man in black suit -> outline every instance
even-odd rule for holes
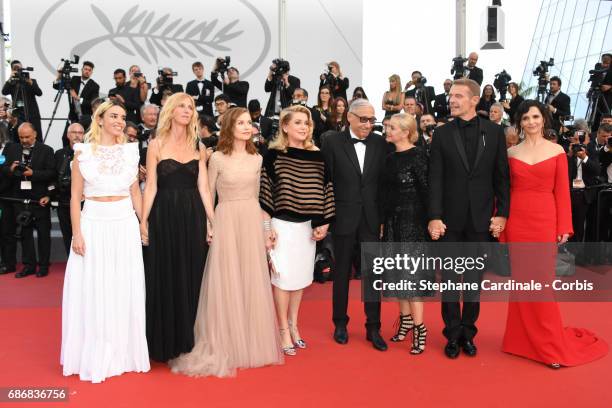
[[[501,127],[477,116],[476,109],[480,96],[480,88],[474,80],[459,79],[453,82],[450,93],[451,115],[456,118],[452,122],[437,128],[434,133],[430,151],[429,183],[430,187],[430,220],[428,229],[432,239],[448,242],[489,242],[491,232],[498,234],[502,231],[509,213],[510,183],[505,137]],[[450,358],[457,358],[461,347],[467,355],[474,356],[477,352],[473,339],[477,332],[476,323],[480,307],[476,294],[472,301],[464,301],[461,310],[458,294],[445,291],[442,295],[442,314],[445,325],[443,332],[448,341],[444,353]],[[480,283],[480,273],[475,270],[463,273],[463,282]],[[460,275],[452,271],[443,271],[442,281],[459,282]]]
[[[184,91],[182,85],[178,84],[174,84],[173,80],[174,76],[174,71],[170,67],[166,67],[161,70],[156,81],[156,85],[153,89],[149,100],[151,104],[155,104],[161,107],[162,106],[161,102],[165,93],[172,94]]]
[[[350,275],[355,245],[364,242],[378,242],[381,219],[379,212],[378,192],[379,182],[387,153],[387,145],[382,137],[371,132],[376,120],[373,107],[366,99],[357,99],[350,106],[348,116],[349,128],[333,137],[324,138],[322,149],[334,184],[336,208],[336,218],[333,228],[333,240],[336,259],[336,268],[334,272],[333,297],[333,320],[335,327],[334,338],[337,343],[345,345],[348,341],[347,325],[350,319],[347,313]],[[367,340],[372,342],[375,349],[383,351],[387,349],[387,345],[380,335],[380,301],[372,301],[372,277],[362,280],[362,287],[366,290],[364,306],[367,319],[366,324]]]
[[[217,61],[213,70],[211,73],[211,80],[215,86],[228,96],[231,102],[237,106],[247,108],[247,97],[250,84],[246,81],[241,81],[239,78],[239,72],[237,68],[233,67],[229,67],[227,70],[227,74],[222,74],[222,82],[218,77],[219,73],[217,71]]]
[[[248,108],[251,118],[252,122],[257,124],[260,130],[260,135],[265,139],[266,143],[270,141],[275,135],[272,134],[272,127],[273,123],[271,119],[267,117],[261,115],[261,107],[259,102],[256,98],[248,102]]]
[[[483,73],[482,69],[476,66],[477,61],[479,56],[476,52],[471,52],[468,57],[468,63],[465,69],[465,75],[467,75],[467,78],[473,80],[479,84],[477,85],[482,85],[483,79]]]
[[[452,84],[452,80],[446,79],[443,85],[444,89],[444,93],[436,95],[434,105],[435,118],[438,120],[449,117],[450,116],[449,99],[449,94]]]
[[[29,122],[34,126],[39,141],[42,141],[42,132],[40,111],[37,103],[36,98],[42,96],[42,91],[39,87],[35,79],[30,78],[29,72],[23,70],[20,78],[19,73],[22,68],[21,62],[14,59],[11,63],[11,77],[7,80],[2,89],[2,95],[11,95],[13,103],[13,115],[18,118],[18,123]]]
[[[411,79],[406,86],[407,91],[405,93],[405,97],[414,97],[416,101],[420,103],[424,106],[425,110],[423,113],[433,114],[433,105],[436,97],[434,87],[432,86],[427,86],[423,83],[423,79],[421,71],[414,71],[411,75]],[[408,88],[412,85],[415,86],[411,89]]]
[[[550,79],[550,89],[546,99],[546,104],[552,115],[552,122],[553,129],[557,132],[559,132],[562,124],[560,117],[569,116],[571,113],[570,109],[571,101],[570,97],[561,91],[561,87],[562,83],[560,77],[555,76]]]
[[[213,109],[212,105],[214,100],[214,87],[213,83],[204,77],[204,65],[199,61],[192,63],[192,71],[197,78],[187,83],[185,92],[193,97],[196,104],[196,109],[199,114],[204,114],[209,116],[213,116]]]
[[[275,75],[276,64],[271,64],[266,80],[264,88],[265,92],[269,92],[270,96],[265,111],[265,116],[269,118],[280,112],[283,109],[291,105],[292,101],[293,93],[301,84],[300,79],[289,74],[289,70],[281,75],[279,76]],[[280,93],[278,92],[280,86]]]
[[[37,137],[36,132],[32,124],[25,122],[18,129],[20,143],[11,144],[5,149],[6,163],[2,168],[2,176],[10,180],[13,196],[20,199],[33,201],[38,204],[15,204],[15,213],[19,219],[19,213],[29,212],[31,216],[31,222],[22,227],[22,244],[24,269],[16,274],[15,278],[21,278],[36,273],[37,277],[43,277],[47,275],[49,266],[51,238],[51,223],[49,203],[49,185],[55,180],[55,166],[53,149],[45,144],[36,141]],[[36,252],[34,247],[33,228],[37,230],[38,243],[39,269],[36,272]],[[26,168],[20,168],[20,162]]]
[[[94,64],[89,61],[85,61],[82,67],[81,76],[72,76],[70,80],[69,88],[71,104],[70,102],[69,121],[72,123],[81,123],[86,129],[91,122],[92,110],[91,104],[93,100],[99,97],[99,85],[91,78],[94,68]],[[61,70],[58,70],[57,76],[53,84],[53,89],[58,89],[61,81]]]
[[[16,250],[15,227],[15,219],[14,206],[12,202],[0,200],[0,275],[16,271]],[[6,148],[12,143],[9,131],[3,127],[10,125],[4,123],[0,123],[0,156],[4,156]],[[0,176],[0,196],[5,197],[12,197],[12,181],[8,177]],[[0,112],[4,111],[4,106],[0,106]],[[6,167],[6,161],[2,164]]]
[[[126,120],[135,123],[139,122],[140,116],[139,111],[142,105],[140,97],[140,89],[132,87],[126,79],[126,71],[120,68],[114,71],[115,87],[108,91],[109,99],[113,99],[121,103],[126,109]]]

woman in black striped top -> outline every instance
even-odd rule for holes
[[[260,204],[265,214],[264,228],[266,232],[266,243],[274,269],[271,280],[274,287],[274,296],[280,329],[283,351],[288,355],[295,355],[296,348],[305,348],[306,344],[300,336],[297,325],[298,315],[303,289],[312,283],[315,257],[316,242],[324,238],[335,213],[333,188],[322,154],[312,141],[313,124],[309,108],[297,105],[284,109],[280,114],[279,132],[271,144],[263,162],[260,187]]]

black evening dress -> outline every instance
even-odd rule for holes
[[[199,170],[199,162],[195,159],[186,163],[182,163],[171,159],[164,159],[157,164],[157,192],[149,218],[149,244],[145,252],[146,312],[146,328],[149,353],[152,360],[164,362],[190,351],[194,345],[194,326],[197,310],[200,290],[208,248],[206,241],[206,217],[204,207],[197,185]]]
[[[429,239],[427,229],[428,220],[427,211],[428,183],[428,159],[426,151],[422,148],[417,146],[405,151],[391,153],[387,159],[383,175],[381,198],[384,210],[384,231],[382,241],[388,256],[395,256],[397,252],[410,256],[419,257],[425,252],[422,248]],[[420,280],[435,281],[435,275],[433,271],[418,270],[413,272],[405,270],[386,271],[382,276],[384,282],[398,283],[402,281],[414,282],[415,289],[389,290],[383,291],[383,297],[407,299],[418,297],[433,296],[433,291],[419,289]]]

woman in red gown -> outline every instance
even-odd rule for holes
[[[510,215],[500,240],[510,243],[551,243],[532,246],[520,244],[510,248],[513,277],[520,279],[523,274],[550,281],[554,279],[556,243],[564,243],[573,232],[572,225],[567,158],[562,146],[544,139],[544,131],[551,123],[549,114],[544,105],[532,100],[521,103],[516,115],[518,130],[524,132],[524,141],[508,150],[511,184]],[[552,291],[539,296],[550,295],[549,301],[533,302],[509,302],[503,351],[544,363],[555,368],[562,366],[574,366],[590,362],[606,355],[609,349],[606,342],[587,330],[563,326],[559,305],[553,300]],[[529,253],[536,256],[525,256]]]

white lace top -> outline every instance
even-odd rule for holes
[[[116,196],[130,196],[130,186],[137,180],[139,160],[138,143],[117,144],[112,146],[104,146],[98,145],[95,152],[92,152],[92,146],[88,143],[78,143],[74,145],[75,154],[79,152],[78,158],[80,171],[84,179],[84,197]]]

